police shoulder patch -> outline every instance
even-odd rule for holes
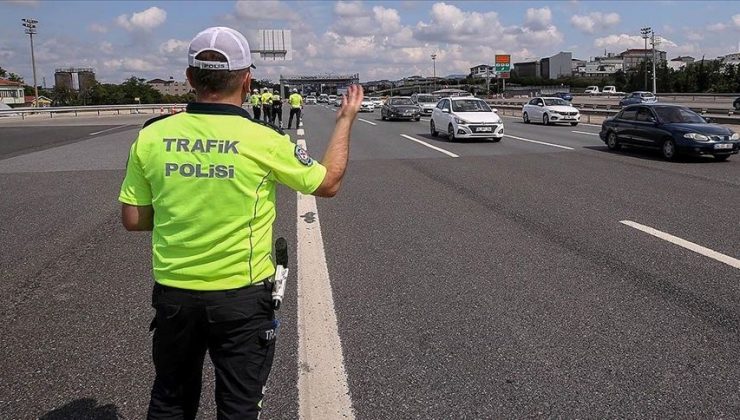
[[[296,145],[295,150],[295,156],[299,162],[306,166],[310,166],[313,164],[313,160],[305,149],[299,145]]]

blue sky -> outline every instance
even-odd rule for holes
[[[143,1],[0,1],[0,66],[31,80],[29,41],[20,24],[21,17],[32,17],[39,20],[39,32],[35,39],[39,84],[44,76],[48,86],[53,85],[53,68],[67,66],[90,66],[95,68],[100,81],[117,83],[130,76],[183,79],[187,44],[194,34],[207,26],[224,25],[240,29],[257,48],[256,35],[258,29],[292,29],[293,60],[285,62],[257,62],[256,77],[276,80],[280,74],[359,73],[362,81],[386,78],[393,79],[415,74],[431,75],[431,53],[437,53],[437,75],[468,73],[469,66],[492,62],[496,53],[511,53],[514,61],[551,55],[560,51],[571,51],[575,57],[587,59],[605,51],[620,52],[627,48],[642,46],[639,27],[651,25],[661,38],[670,58],[680,55],[711,58],[738,51],[740,39],[740,2],[632,1],[462,1],[363,1],[211,1],[207,2]]]

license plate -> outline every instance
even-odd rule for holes
[[[734,145],[730,144],[715,144],[714,147],[714,149],[732,149]]]
[[[492,131],[492,127],[478,127],[476,130],[476,132],[490,132]]]

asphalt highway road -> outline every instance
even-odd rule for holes
[[[740,417],[740,269],[619,222],[631,220],[736,259],[740,257],[740,156],[722,162],[699,158],[665,163],[655,152],[631,151],[610,153],[596,135],[599,127],[523,125],[518,118],[505,117],[507,136],[499,143],[476,141],[453,143],[429,136],[428,122],[384,122],[378,112],[361,114],[353,129],[350,167],[338,198],[316,200],[352,406],[357,419],[479,419],[537,417],[597,418],[612,417]],[[128,148],[144,118],[123,121],[82,119],[46,130],[38,123],[0,122],[0,198],[3,292],[0,298],[0,412],[3,418],[143,418],[153,375],[148,327],[151,318],[150,235],[125,232],[120,225],[117,198]],[[296,270],[291,270],[276,358],[268,386],[263,419],[298,419],[299,413]],[[305,108],[304,137],[311,154],[320,160],[333,125],[334,109],[320,105]],[[288,239],[291,262],[297,250],[296,193],[280,188],[275,233]],[[201,418],[214,418],[213,375],[206,368]]]

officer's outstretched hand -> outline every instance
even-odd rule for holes
[[[360,109],[361,104],[364,97],[364,92],[361,85],[350,85],[347,90],[346,94],[342,96],[342,104],[337,114],[337,121],[344,119],[349,119],[351,122],[356,117]]]

